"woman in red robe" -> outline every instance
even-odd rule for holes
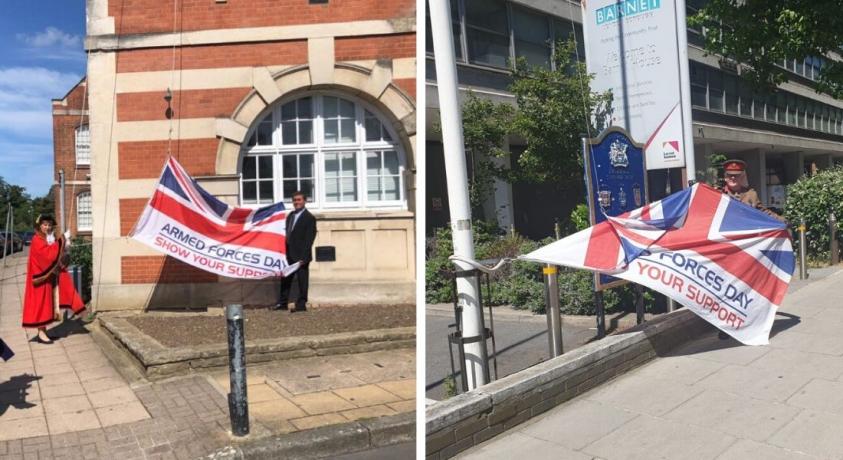
[[[22,325],[26,328],[38,328],[37,340],[42,343],[53,343],[46,333],[46,326],[56,320],[55,308],[56,296],[60,307],[71,308],[76,314],[84,310],[84,305],[73,287],[71,278],[67,272],[65,260],[65,242],[62,237],[54,238],[52,234],[54,223],[53,218],[40,215],[36,223],[35,235],[32,240],[27,268]]]

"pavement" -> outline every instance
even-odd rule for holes
[[[96,326],[67,321],[47,331],[58,340],[49,346],[30,341],[36,331],[20,328],[26,252],[7,257],[5,266],[0,265],[0,336],[16,354],[10,361],[0,363],[0,459],[194,459],[206,456],[224,447],[262,437],[277,436],[374,417],[414,411],[415,379],[415,359],[413,349],[293,360],[257,367],[247,369],[251,433],[245,440],[232,438],[227,406],[228,372],[191,375],[150,383],[126,364],[126,356],[103,339]],[[372,458],[401,451],[400,445],[371,450]]]
[[[839,267],[812,270],[809,280],[794,280],[779,311],[768,346],[744,346],[732,339],[721,340],[715,332],[704,335],[622,376],[461,454],[462,459],[516,459],[528,451],[531,459],[742,459],[843,459],[843,333],[843,301],[843,269]]]
[[[491,339],[486,345],[490,357],[497,357],[497,372],[498,379],[544,361],[550,357],[547,333],[547,321],[545,315],[536,315],[526,310],[516,310],[508,306],[493,307],[496,355],[493,351]],[[452,304],[427,304],[426,309],[426,398],[440,401],[446,397],[445,378],[451,375],[451,367],[447,335],[455,330],[452,326],[455,322]],[[596,338],[596,316],[575,316],[563,315],[562,324],[563,350],[567,352]],[[631,327],[635,324],[635,313],[616,313],[607,316],[606,320],[609,331]],[[456,347],[453,345],[453,354],[457,371],[456,383],[459,387],[459,365]],[[489,327],[490,323],[488,309],[484,309],[485,326]],[[495,373],[493,368],[490,373],[494,380]],[[653,317],[648,314],[645,318]]]

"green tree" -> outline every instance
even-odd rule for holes
[[[517,109],[513,121],[513,131],[526,140],[526,149],[518,158],[518,179],[534,183],[564,180],[582,180],[582,136],[590,132],[594,137],[604,127],[602,123],[611,111],[611,93],[596,93],[589,90],[593,76],[587,73],[585,63],[576,61],[574,41],[570,40],[557,43],[553,69],[528,65],[525,59],[518,59],[513,76],[514,80],[510,88],[516,98]]]
[[[779,0],[775,1],[759,0],[710,0],[695,15],[689,18],[690,25],[705,28],[705,47],[708,52],[731,58],[748,66],[742,70],[742,75],[759,87],[771,89],[787,80],[787,73],[780,65],[786,60],[802,60],[808,57],[840,53],[840,48],[843,43],[843,22],[840,15],[841,0]],[[820,74],[818,90],[826,92],[837,98],[843,98],[843,63],[827,59]]]

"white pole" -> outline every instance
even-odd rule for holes
[[[65,224],[65,178],[64,171],[62,168],[59,172],[59,202],[60,200],[59,208],[60,216],[59,231],[58,233],[60,234],[64,232]]]
[[[675,0],[676,31],[679,63],[680,85],[680,99],[682,114],[683,130],[683,141],[687,181],[696,180],[695,160],[690,87],[687,33],[686,10],[685,0]],[[682,184],[684,188],[688,184]]]
[[[9,231],[11,211],[11,203],[9,200],[7,207],[7,213],[5,225],[3,246],[2,250],[3,254],[3,263],[4,267],[7,266],[7,259],[9,254],[6,253],[6,247],[9,246],[12,254],[13,252],[13,244],[10,244],[10,236]]]
[[[448,0],[430,0],[429,5],[437,81],[447,185],[453,241],[454,255],[469,260],[474,260],[474,252],[463,135],[458,97],[456,65],[449,4]],[[462,308],[463,337],[468,338],[482,336],[484,332],[482,307],[478,302],[479,285],[476,277],[458,277],[456,281],[458,300]],[[465,365],[469,390],[488,383],[488,365],[485,339],[465,344]],[[470,270],[470,266],[462,262],[454,261],[459,270]]]

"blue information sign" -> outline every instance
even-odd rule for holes
[[[605,130],[597,139],[585,139],[583,144],[585,177],[587,189],[587,195],[591,224],[595,225],[606,220],[606,216],[618,216],[642,206],[648,201],[644,145],[633,142],[622,128],[612,127]],[[604,274],[598,274],[595,278],[595,289],[600,290],[626,283],[626,281]]]

